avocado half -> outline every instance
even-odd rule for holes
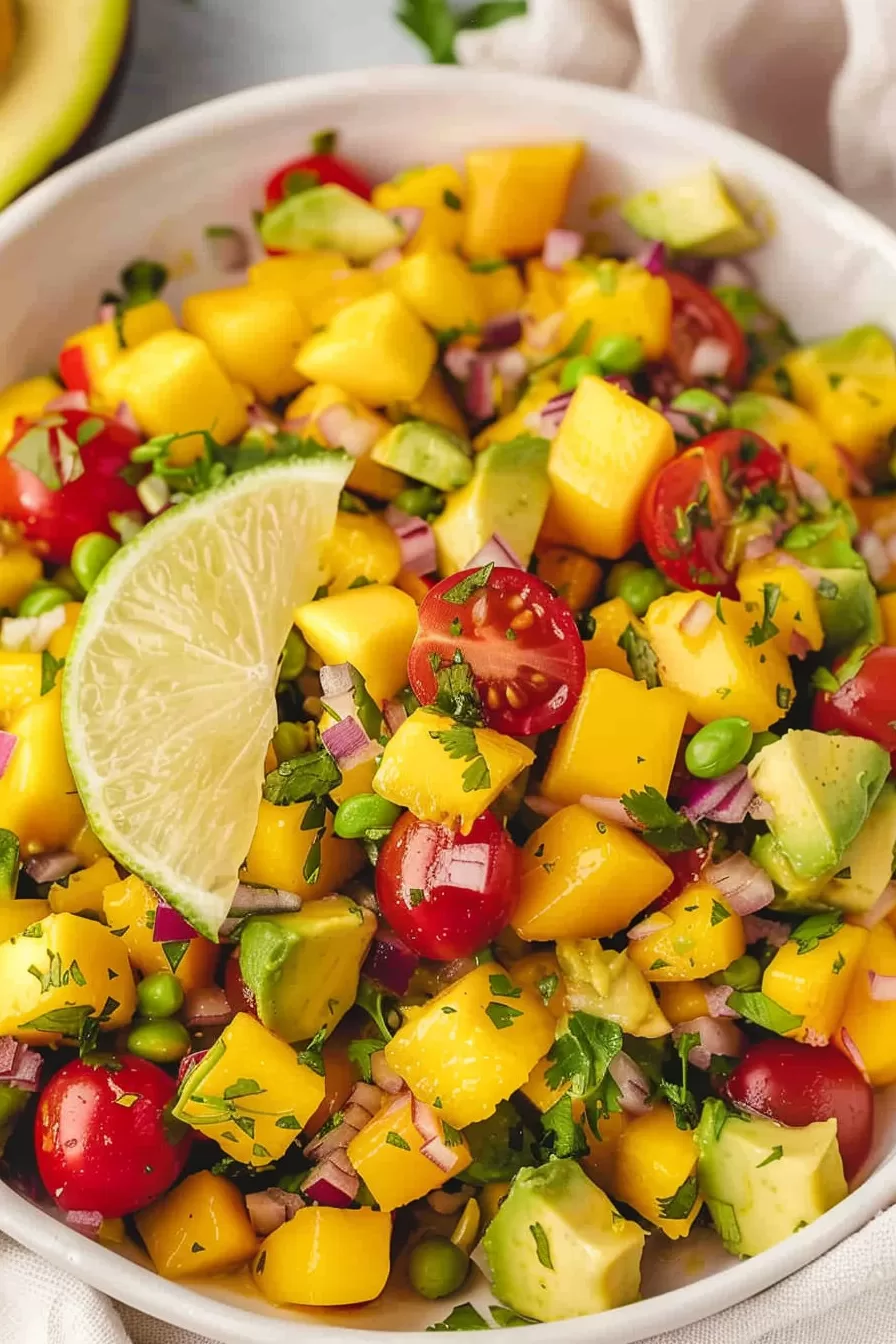
[[[33,182],[70,149],[90,123],[115,72],[124,47],[129,22],[130,0],[0,0],[0,208]]]

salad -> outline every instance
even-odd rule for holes
[[[4,1179],[92,1238],[145,1251],[160,1274],[178,1280],[248,1270],[257,1291],[272,1303],[324,1308],[372,1302],[391,1284],[434,1301],[432,1329],[479,1329],[592,1314],[637,1300],[644,1244],[712,1226],[732,1256],[754,1256],[804,1228],[844,1198],[871,1155],[875,1090],[896,1082],[896,491],[896,350],[876,325],[801,345],[739,257],[763,240],[712,167],[622,201],[632,256],[562,224],[583,147],[573,142],[479,150],[372,185],[327,134],[268,180],[256,230],[213,223],[203,241],[223,283],[169,307],[163,262],[138,258],[101,299],[96,321],[64,340],[57,370],[0,391],[0,1106]]]

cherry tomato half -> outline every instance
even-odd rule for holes
[[[732,1102],[742,1105],[785,1125],[799,1127],[834,1117],[837,1121],[838,1142],[847,1179],[855,1176],[870,1151],[873,1123],[873,1090],[848,1058],[832,1046],[814,1047],[784,1039],[769,1039],[752,1046],[727,1080],[726,1091]]]
[[[672,295],[672,320],[670,340],[667,356],[681,379],[689,385],[697,381],[691,373],[693,354],[700,342],[706,339],[712,339],[725,345],[729,353],[727,368],[720,376],[732,387],[742,387],[747,370],[748,354],[744,336],[738,324],[720,301],[705,287],[682,272],[669,271],[664,274]]]
[[[44,544],[49,560],[60,564],[68,562],[74,543],[82,534],[95,531],[115,535],[109,519],[110,513],[135,513],[141,518],[145,516],[136,490],[121,477],[121,470],[129,464],[131,451],[142,442],[141,437],[113,418],[90,411],[68,410],[45,413],[38,421],[19,421],[6,454],[0,460],[0,517],[21,524],[27,539]]]
[[[869,652],[856,675],[834,692],[817,692],[813,708],[813,727],[821,732],[839,731],[875,741],[891,754],[891,760],[896,768],[896,647],[878,647]]]
[[[381,849],[376,867],[376,896],[383,915],[396,932],[418,955],[443,962],[470,955],[484,946],[505,927],[519,899],[520,852],[493,814],[487,811],[476,820],[466,836],[438,824],[421,821],[408,812],[399,819]]]
[[[366,200],[371,198],[371,187],[365,178],[353,164],[335,154],[336,136],[331,132],[324,132],[312,139],[312,153],[288,162],[276,171],[268,180],[265,187],[265,204],[268,209],[282,201],[298,186],[302,188],[319,185],[333,184],[341,186]]]
[[[663,467],[653,479],[641,501],[640,518],[641,535],[654,563],[673,582],[681,587],[737,597],[733,573],[726,565],[727,526],[748,521],[762,511],[795,521],[795,500],[787,461],[777,449],[752,431],[720,430],[710,434]]]
[[[224,979],[224,990],[230,1007],[234,1013],[246,1013],[254,1017],[258,1017],[257,1005],[255,997],[242,976],[239,959],[239,947],[237,947],[225,962]]]
[[[169,1118],[166,1110],[177,1092],[174,1080],[157,1065],[128,1054],[91,1062],[75,1059],[61,1068],[42,1091],[35,1119],[35,1149],[39,1174],[49,1194],[62,1209],[99,1211],[105,1218],[120,1217],[142,1209],[166,1191],[177,1180],[188,1158],[193,1133]]]
[[[484,587],[475,588],[464,601],[448,597],[476,570],[465,570],[438,582],[424,599],[419,609],[419,630],[409,655],[408,672],[411,686],[422,705],[434,702],[439,688],[436,668],[450,665],[458,652],[471,668],[487,725],[506,734],[521,736],[539,733],[563,723],[570,715],[581,692],[585,673],[584,648],[570,608],[537,578],[521,570],[500,567],[492,570]]]

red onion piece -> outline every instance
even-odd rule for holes
[[[539,413],[540,431],[543,436],[549,439],[553,439],[560,427],[573,397],[573,392],[569,391],[560,393],[549,400]]]
[[[351,1174],[346,1173],[332,1161],[321,1161],[310,1173],[302,1185],[302,1191],[306,1199],[313,1203],[334,1208],[348,1208],[356,1198],[360,1187],[360,1179],[357,1173]]]
[[[319,676],[322,695],[328,699],[345,694],[352,694],[354,687],[350,664],[345,662],[340,664],[330,665],[324,664],[319,671]]]
[[[884,890],[871,909],[863,914],[851,914],[847,922],[869,929],[882,921],[896,906],[896,882],[891,882]]]
[[[33,856],[25,861],[24,867],[27,873],[35,883],[40,884],[58,881],[68,876],[80,866],[80,862],[77,856],[68,851],[60,851]]]
[[[656,242],[649,245],[639,256],[637,260],[650,274],[655,276],[662,275],[666,268],[666,251],[665,244],[661,242]]]
[[[256,402],[252,402],[246,412],[250,427],[272,434],[278,433],[279,425],[268,408]]]
[[[460,382],[466,382],[470,375],[472,368],[478,357],[476,352],[473,348],[458,343],[447,346],[443,356],[443,363],[450,374]]]
[[[563,805],[537,795],[527,795],[524,799],[524,805],[538,816],[549,817],[555,814],[562,809]]]
[[[703,633],[712,622],[714,612],[710,602],[702,600],[696,600],[691,605],[678,623],[678,627],[681,632],[690,636],[697,636]]]
[[[731,793],[747,776],[746,766],[739,765],[725,775],[709,780],[689,778],[686,785],[686,801],[682,811],[693,821],[700,820],[715,808],[722,805]]]
[[[452,1148],[448,1146],[441,1137],[436,1136],[424,1143],[420,1150],[421,1154],[429,1160],[441,1171],[449,1174],[455,1167],[457,1156]]]
[[[775,551],[775,559],[778,564],[794,568],[803,575],[813,589],[817,589],[823,576],[820,570],[814,567],[806,565],[795,557],[784,551]]]
[[[200,936],[193,926],[188,923],[183,916],[161,897],[156,909],[153,927],[153,942],[186,941],[192,940]]]
[[[532,349],[540,351],[546,350],[557,337],[564,320],[564,313],[559,310],[536,322],[528,316],[524,316],[524,333],[526,342]]]
[[[67,1226],[93,1240],[97,1239],[103,1221],[103,1216],[100,1212],[91,1210],[66,1211],[65,1220]]]
[[[868,1074],[863,1058],[853,1038],[845,1027],[840,1027],[840,1038],[844,1049],[853,1063],[859,1071],[867,1080]]]
[[[690,366],[690,376],[695,381],[707,378],[723,378],[727,373],[730,360],[730,351],[726,342],[713,337],[703,337],[693,350]]]
[[[752,537],[748,540],[744,548],[744,559],[753,560],[761,558],[771,553],[775,548],[775,543],[770,533],[765,533]]]
[[[37,1051],[9,1036],[0,1038],[0,1083],[16,1087],[23,1091],[32,1092],[38,1090],[44,1058]]]
[[[728,985],[714,986],[710,985],[705,990],[705,996],[710,1016],[715,1019],[727,1019],[736,1018],[740,1016],[736,1011],[729,1007],[728,1002],[733,991],[733,987]]]
[[[82,390],[69,390],[52,399],[44,408],[44,413],[71,410],[87,411],[89,407],[88,397],[86,392]],[[113,317],[116,310],[113,305]]]
[[[350,1175],[354,1174],[355,1170],[351,1161],[348,1157],[347,1150],[343,1148],[336,1148],[328,1156],[326,1160],[333,1163],[337,1167],[346,1174]],[[364,1123],[369,1123],[370,1116]],[[355,1108],[360,1110],[363,1108]]]
[[[788,651],[789,656],[794,657],[803,661],[811,650],[811,646],[807,638],[799,632],[793,629],[790,636]]]
[[[604,381],[613,385],[630,395],[634,395],[635,391],[634,386],[629,377],[623,374],[608,374],[604,376]]]
[[[135,415],[127,402],[123,401],[117,404],[114,414],[114,418],[125,427],[138,435],[142,432]]]
[[[311,415],[304,415],[296,417],[289,417],[283,420],[283,429],[292,434],[300,435],[305,432],[311,419]]]
[[[887,549],[880,537],[874,531],[861,531],[855,539],[855,547],[866,563],[870,577],[876,583],[880,583],[888,574],[891,564]]]
[[[655,933],[662,932],[669,928],[672,923],[671,918],[661,912],[655,912],[629,930],[626,937],[631,941],[640,941]]]
[[[750,860],[746,854],[736,853],[721,863],[708,865],[703,877],[723,894],[732,910],[740,916],[750,915],[769,905],[774,900],[774,887],[771,879],[765,871]]]
[[[748,814],[750,806],[756,795],[751,779],[745,778],[734,786],[728,795],[723,799],[721,803],[704,814],[706,819],[719,822],[727,825],[738,825],[742,823]]]
[[[835,448],[839,459],[847,475],[851,492],[866,497],[873,493],[873,485],[869,478],[855,458],[839,445],[835,444]]]
[[[13,1066],[18,1048],[20,1043],[14,1038],[7,1035],[0,1038],[0,1077],[4,1080],[8,1077]]]
[[[748,807],[748,812],[750,816],[756,820],[768,822],[774,821],[775,817],[774,808],[757,794],[751,801]]]
[[[408,515],[390,505],[385,514],[386,520],[398,539],[401,554],[402,568],[418,575],[422,576],[435,572],[437,565],[435,535],[429,523],[424,519]]]
[[[405,1087],[404,1080],[387,1063],[384,1051],[378,1051],[371,1055],[370,1064],[371,1072],[374,1084],[385,1093],[396,1096],[403,1091]]]
[[[868,971],[869,991],[871,999],[878,1002],[891,1002],[896,1001],[896,975],[887,975],[873,971]]]
[[[470,367],[466,384],[464,399],[466,409],[475,420],[487,420],[494,414],[495,408],[492,361],[488,357],[476,355]]]
[[[285,1223],[287,1215],[286,1207],[267,1191],[249,1193],[245,1198],[246,1207],[254,1232],[261,1237],[266,1237]]]
[[[673,1040],[677,1042],[683,1034],[697,1034],[700,1038],[700,1044],[692,1048],[689,1053],[689,1062],[695,1067],[704,1070],[709,1069],[712,1056],[717,1055],[731,1057],[738,1057],[743,1053],[746,1041],[742,1032],[731,1021],[720,1021],[708,1016],[703,1016],[677,1024],[673,1030]]]
[[[305,1147],[303,1151],[305,1156],[316,1161],[321,1161],[338,1148],[345,1149],[359,1131],[356,1127],[342,1120],[338,1125],[324,1133],[316,1135]]]
[[[368,269],[374,273],[380,273],[390,268],[402,260],[402,255],[401,250],[397,247],[389,247],[373,259],[369,264]]]
[[[376,1085],[360,1081],[354,1085],[348,1099],[350,1104],[360,1105],[372,1116],[376,1114],[383,1104],[384,1094]]]
[[[603,819],[631,830],[638,830],[642,829],[639,823],[632,817],[619,799],[585,794],[578,799],[580,804]]]
[[[685,412],[673,407],[664,407],[662,413],[673,429],[676,437],[687,442],[693,441],[700,437],[700,432],[692,422],[690,418]]]
[[[359,1132],[361,1131],[372,1118],[371,1114],[363,1107],[356,1103],[347,1102],[343,1110],[346,1124],[350,1125]]]
[[[383,929],[377,933],[364,964],[363,973],[398,997],[403,997],[407,991],[411,978],[421,959],[393,932]]]
[[[290,913],[298,911],[301,907],[301,897],[294,893],[280,889],[245,883],[239,883],[230,908],[230,915],[235,916],[263,913]]]
[[[763,940],[767,941],[771,946],[782,947],[788,940],[790,936],[790,930],[789,926],[779,921],[748,914],[744,919],[744,933],[747,946]]]
[[[0,731],[0,779],[3,776],[9,763],[18,741],[17,736],[5,731]]]
[[[643,1115],[653,1109],[649,1101],[650,1085],[642,1069],[629,1055],[623,1051],[616,1054],[609,1064],[609,1073],[620,1090],[619,1103],[624,1113],[632,1115]]]
[[[188,1027],[207,1027],[227,1025],[232,1019],[234,1014],[223,988],[216,986],[210,986],[188,991],[185,997],[184,1018]]]
[[[178,1067],[177,1080],[178,1087],[182,1084],[185,1079],[202,1060],[208,1052],[207,1050],[201,1050],[187,1055],[181,1060]]]
[[[410,206],[401,206],[385,212],[400,226],[404,233],[403,242],[407,242],[414,236],[423,220],[425,212],[422,207]]]
[[[347,405],[339,404],[328,407],[319,414],[317,421],[318,427],[329,445],[342,448],[351,456],[357,459],[370,450],[377,439],[379,433],[377,426],[351,410]]]
[[[494,358],[494,367],[502,382],[504,388],[510,391],[516,388],[528,372],[528,363],[522,352],[516,349],[511,348],[500,351]]]
[[[432,1107],[420,1101],[416,1097],[412,1097],[411,1106],[411,1116],[413,1125],[422,1138],[426,1141],[433,1139],[440,1138],[442,1134],[441,1127],[436,1114]]]
[[[465,568],[479,568],[492,562],[497,568],[507,568],[521,570],[525,568],[521,561],[509,545],[501,537],[496,532],[466,563]]]
[[[554,228],[547,233],[543,246],[542,261],[547,270],[560,271],[564,265],[577,259],[582,254],[585,244],[584,235],[577,231],[561,228]]]
[[[790,469],[796,490],[800,497],[816,511],[820,513],[829,512],[831,505],[830,495],[822,483],[810,473],[791,464]]]
[[[204,235],[208,254],[213,265],[219,272],[230,273],[245,270],[249,263],[250,254],[248,237],[244,231],[232,226],[212,226],[205,229]]]
[[[101,324],[107,322],[111,322],[115,320],[118,310],[118,304],[115,302],[107,302],[99,304],[97,311],[97,322]]]
[[[373,759],[381,750],[380,744],[369,737],[356,715],[349,715],[320,732],[321,741],[343,773],[365,761]]]
[[[406,707],[396,699],[392,698],[384,702],[383,713],[386,725],[390,734],[394,735],[408,716]]]
[[[519,313],[509,313],[489,319],[483,327],[482,336],[482,347],[486,350],[503,350],[516,344],[522,339],[522,321]]]

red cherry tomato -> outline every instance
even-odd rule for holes
[[[164,1193],[178,1178],[188,1158],[193,1134],[168,1118],[167,1109],[177,1092],[174,1080],[156,1065],[126,1053],[95,1064],[77,1058],[61,1068],[42,1091],[35,1118],[35,1149],[39,1174],[48,1192],[61,1209],[97,1211],[107,1218],[120,1217],[140,1210]]]
[[[709,434],[664,467],[654,477],[641,501],[640,522],[642,538],[655,564],[670,580],[681,587],[737,597],[733,574],[726,564],[725,548],[727,525],[749,520],[763,506],[789,518],[795,503],[787,460],[770,443],[751,431],[721,430]]]
[[[376,896],[383,915],[403,940],[420,956],[444,962],[468,956],[484,946],[506,926],[519,897],[520,865],[519,851],[493,814],[487,811],[476,820],[467,836],[440,825],[421,821],[406,812],[395,825],[380,852],[376,867]]]
[[[687,887],[700,880],[709,860],[709,850],[705,846],[694,850],[675,852],[664,852],[662,856],[664,861],[673,873],[673,880],[670,885],[657,899],[651,908],[658,910],[666,906]]]
[[[873,1122],[873,1090],[851,1062],[833,1046],[815,1047],[784,1039],[767,1039],[751,1047],[727,1080],[727,1093],[732,1102],[749,1108],[785,1125],[799,1127],[834,1117],[837,1121],[838,1141],[847,1180],[855,1175],[867,1157],[871,1146]]]
[[[287,162],[268,179],[265,188],[265,203],[268,210],[291,194],[290,177],[295,176],[302,187],[331,184],[339,185],[368,201],[371,196],[371,187],[365,178],[353,164],[335,154],[336,138],[333,133],[325,132],[312,140],[312,154]]]
[[[74,345],[62,350],[59,355],[58,364],[60,378],[67,389],[89,393],[90,389],[90,379],[82,347]]]
[[[42,543],[51,562],[67,564],[75,541],[85,533],[97,531],[115,536],[109,518],[110,512],[134,513],[145,516],[136,490],[121,477],[121,470],[129,464],[131,451],[142,442],[141,437],[111,417],[80,409],[46,413],[37,421],[19,421],[9,447],[0,464],[0,516],[21,525],[28,540]]]
[[[690,371],[695,348],[705,339],[712,339],[723,343],[729,351],[727,370],[720,376],[731,386],[738,387],[743,384],[747,370],[748,354],[744,336],[739,326],[721,302],[705,287],[681,272],[669,271],[664,274],[672,295],[672,320],[670,340],[667,356],[681,379],[689,385],[697,381]]]
[[[247,985],[241,973],[239,958],[239,948],[237,947],[225,963],[224,982],[225,993],[230,1007],[235,1014],[242,1012],[258,1017],[256,1000],[254,995]]]
[[[873,740],[890,753],[892,762],[896,768],[896,646],[871,649],[857,673],[835,692],[817,692],[813,709],[813,728],[823,732],[834,730]]]
[[[474,590],[464,602],[450,601],[447,595],[476,570],[464,570],[437,583],[423,600],[419,612],[419,630],[408,659],[409,682],[422,705],[435,701],[439,683],[433,664],[450,665],[458,651],[471,668],[487,726],[507,734],[521,736],[540,733],[567,720],[580,694],[585,676],[584,648],[569,607],[540,580],[521,570],[495,567],[485,586]]]

